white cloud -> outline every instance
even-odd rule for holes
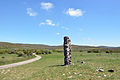
[[[47,18],[45,22],[41,22],[39,25],[39,26],[44,25],[54,26],[57,25],[53,23],[52,20],[48,19]]]
[[[47,19],[46,21],[47,23],[46,24],[51,26],[55,26],[55,24],[53,24],[51,20]]]
[[[60,33],[58,32],[55,34],[60,35]]]
[[[62,26],[61,28],[65,30],[69,30],[69,28]]]
[[[51,8],[53,8],[53,4],[49,2],[47,3],[42,2],[41,4],[41,8],[47,10]]]
[[[69,8],[66,12],[66,14],[71,15],[69,16],[74,16],[78,17],[83,15],[83,13],[81,9],[76,9],[76,10],[73,8]]]
[[[40,26],[46,24],[43,22],[38,25]]]
[[[26,11],[27,9],[27,14],[30,16],[37,16],[37,13],[32,10],[32,8],[27,8]]]

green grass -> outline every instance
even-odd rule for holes
[[[20,57],[19,58],[17,54],[0,54],[0,65],[10,64],[13,63],[22,61],[33,58],[34,56],[29,57],[25,56],[27,57],[24,56]],[[5,58],[2,58],[3,57]]]
[[[76,52],[72,52],[72,60],[74,64],[75,65],[67,66],[59,66],[64,64],[64,59],[63,52],[61,55],[60,53],[56,54],[42,55],[42,59],[39,60],[35,62],[20,66],[12,68],[1,70],[0,71],[0,80],[120,80],[120,54],[117,54],[117,53],[110,55],[112,54],[100,53],[96,53]],[[104,69],[104,72],[97,72],[96,69],[100,67]],[[106,71],[109,69],[113,69],[116,71],[112,73]],[[77,61],[85,61],[85,64],[81,64],[80,62]],[[68,78],[71,77],[72,75],[72,78]]]

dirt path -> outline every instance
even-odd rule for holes
[[[37,57],[29,60],[24,61],[11,64],[7,64],[7,65],[0,66],[0,69],[4,69],[12,67],[14,67],[25,64],[31,63],[40,59],[41,59],[41,56],[35,55]]]

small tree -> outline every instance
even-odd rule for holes
[[[24,55],[24,52],[22,51],[17,51],[18,57],[20,57]]]
[[[87,53],[91,53],[93,51],[87,51]]]

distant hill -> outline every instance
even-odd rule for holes
[[[40,44],[25,44],[15,43],[1,42],[0,43],[0,48],[4,48],[2,49],[7,48],[29,48],[42,49],[63,49],[63,46],[62,45],[58,46],[52,46]],[[76,45],[72,45],[72,49],[78,49],[76,50],[81,49],[90,49],[88,48],[94,49],[92,48],[97,48],[99,47],[87,46],[82,46]]]
[[[112,49],[117,48],[115,49],[119,48],[120,48],[120,47],[116,47],[104,46],[99,46],[97,47],[103,48]]]
[[[34,49],[63,49],[63,46],[62,45],[58,46],[52,46],[40,44],[24,44],[20,43],[22,44],[18,43],[12,43],[4,42],[0,42],[0,49],[3,49],[10,48],[8,49],[17,48],[23,49],[25,48],[29,49],[27,48]],[[72,49],[75,50],[82,50],[95,49],[108,48],[116,48],[116,47],[112,47],[102,46],[97,47],[91,46],[84,46],[76,45],[72,45]],[[118,48],[120,48],[120,47],[117,47]]]
[[[49,48],[49,46],[48,45],[36,44],[26,44],[14,43],[2,42],[0,42],[0,48]]]

